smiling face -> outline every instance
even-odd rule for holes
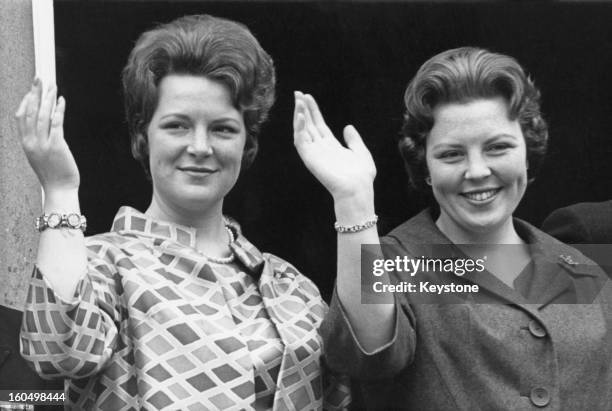
[[[160,81],[158,104],[147,130],[150,167],[153,184],[153,198],[151,208],[181,214],[190,214],[204,211],[214,207],[221,207],[225,196],[234,185],[239,175],[246,136],[243,114],[233,106],[229,92],[223,84],[199,76],[171,74],[165,77]]]
[[[523,196],[527,183],[527,169],[525,140],[518,121],[509,119],[507,102],[501,98],[491,99],[481,99],[462,104],[458,103],[441,104],[434,109],[434,125],[426,141],[426,160],[434,196],[439,204],[441,213],[436,225],[450,238],[472,238],[488,234],[496,230],[501,230],[512,224],[512,214]]]

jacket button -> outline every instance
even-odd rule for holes
[[[531,320],[528,325],[529,330],[532,335],[538,338],[541,338],[546,336],[547,334],[545,329],[541,326],[539,322],[535,320]]]
[[[542,387],[532,388],[530,395],[530,399],[533,404],[538,407],[544,407],[550,403],[550,395],[547,389]]]

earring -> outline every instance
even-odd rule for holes
[[[425,179],[426,184],[430,186],[432,185],[431,178],[430,176],[427,176]]]

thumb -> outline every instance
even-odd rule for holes
[[[349,148],[354,151],[368,151],[360,135],[353,125],[348,125],[343,129],[343,134],[344,140]]]

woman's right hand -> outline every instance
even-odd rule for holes
[[[54,109],[57,90],[55,85],[49,86],[43,96],[43,86],[40,80],[36,78],[31,89],[24,97],[15,115],[24,151],[29,162],[36,174],[46,194],[59,193],[78,190],[80,182],[79,172],[73,156],[64,138],[63,127],[65,108],[65,101],[63,97],[58,98]]]

